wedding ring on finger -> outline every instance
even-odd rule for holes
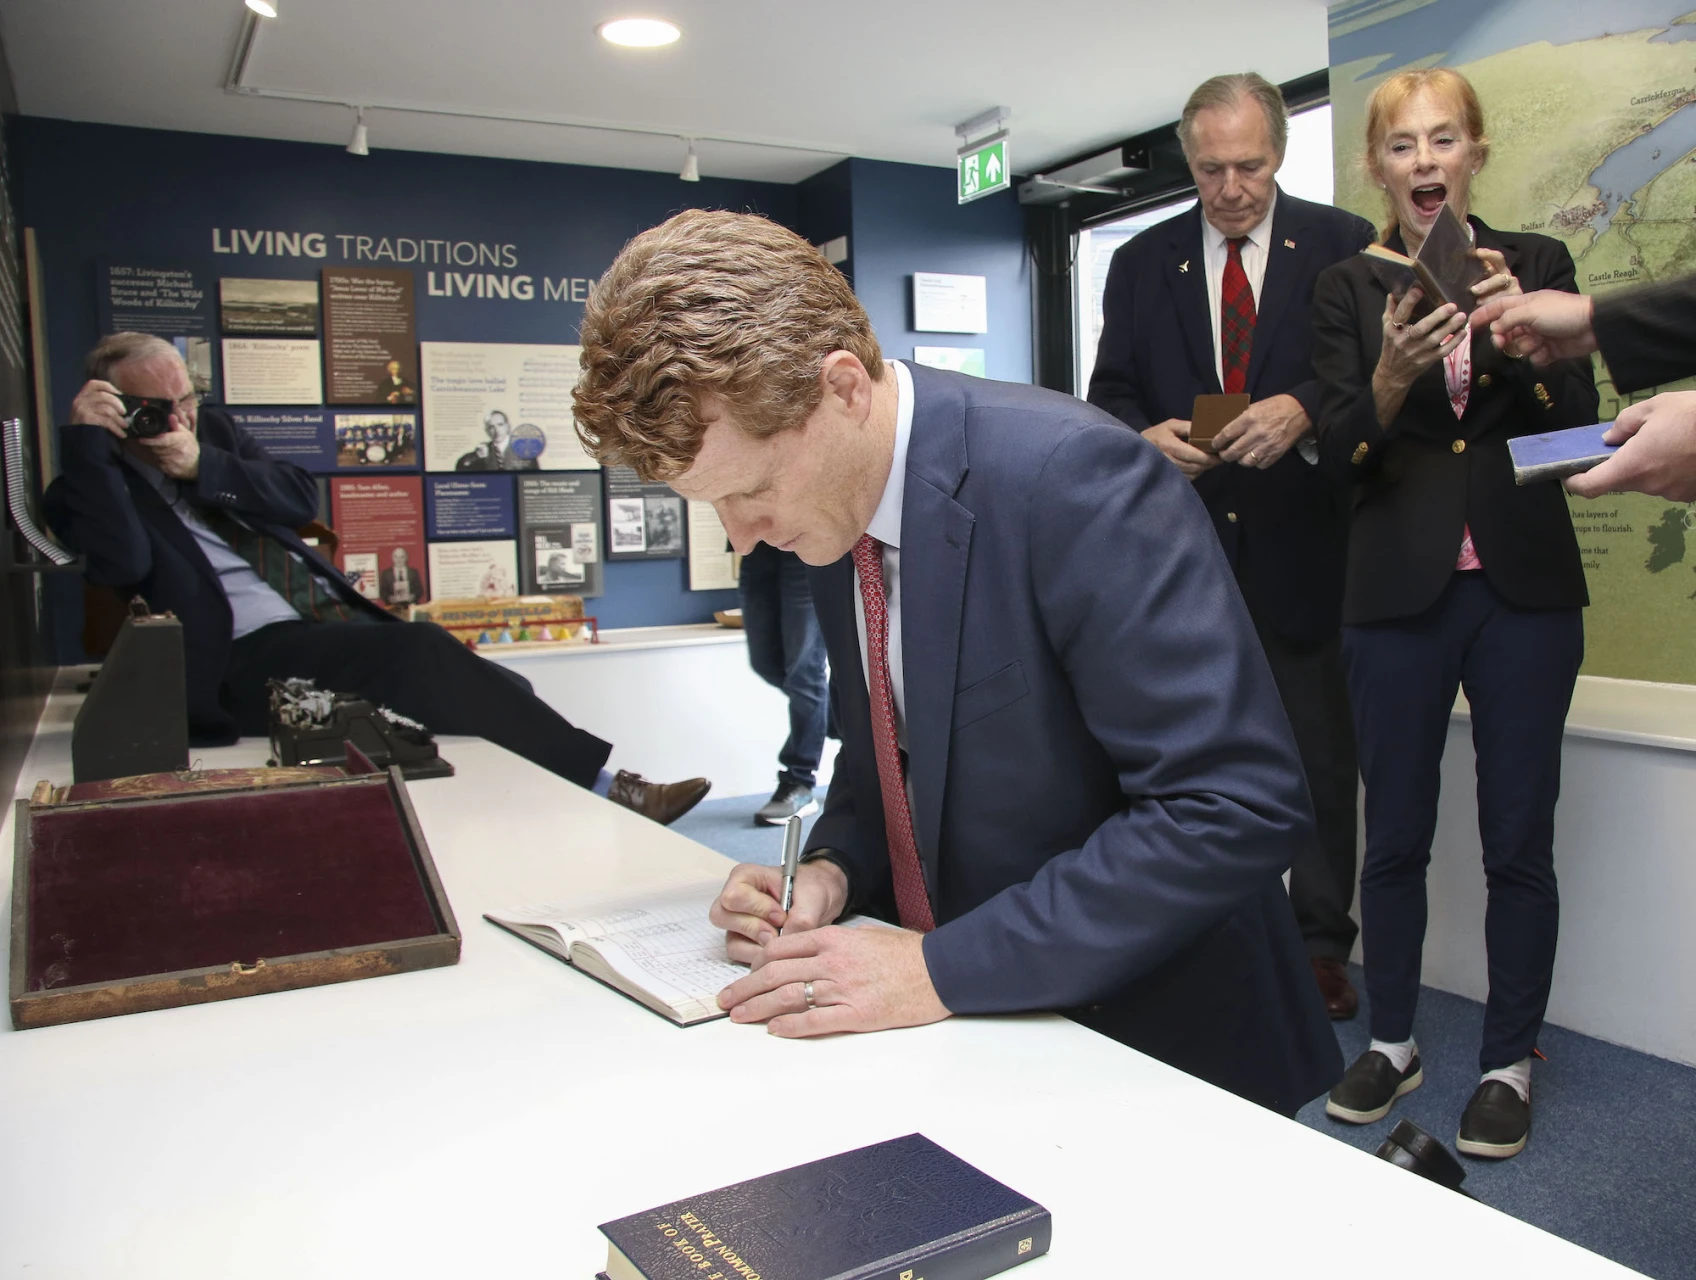
[[[1257,463],[1257,455],[1256,451],[1252,450],[1247,455],[1247,460],[1251,463]]]
[[[814,982],[810,980],[804,983],[802,988],[804,1000],[807,1008],[812,1009],[817,1008],[815,996]]]

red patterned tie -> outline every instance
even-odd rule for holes
[[[873,739],[883,804],[888,849],[900,924],[906,928],[928,933],[935,927],[916,842],[899,752],[892,684],[887,651],[888,619],[882,560],[883,544],[867,534],[856,543],[853,553],[864,608],[869,662],[869,689]]]
[[[1247,237],[1227,239],[1228,257],[1222,279],[1221,302],[1221,362],[1224,392],[1228,394],[1240,393],[1245,390],[1256,317],[1255,300],[1241,260],[1241,248]]]

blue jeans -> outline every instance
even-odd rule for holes
[[[784,691],[789,703],[790,733],[779,753],[780,780],[813,788],[827,730],[829,711],[825,645],[814,611],[804,563],[793,552],[781,552],[761,542],[742,560],[739,590],[752,669],[767,683]]]

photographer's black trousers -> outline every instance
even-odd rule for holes
[[[374,621],[285,622],[268,625],[233,642],[221,696],[244,736],[269,736],[267,680],[301,676],[326,690],[359,695],[423,724],[434,734],[481,736],[587,789],[592,786],[610,754],[612,745],[572,725],[534,694],[528,681],[498,664],[486,660],[432,623]]]

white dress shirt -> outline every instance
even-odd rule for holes
[[[1202,215],[1204,257],[1216,375],[1223,387],[1221,336],[1222,283],[1228,256],[1227,237]],[[1248,280],[1258,313],[1270,246],[1271,231],[1276,199],[1276,191],[1264,219],[1249,232],[1240,252],[1243,268]]]
[[[881,499],[866,532],[883,544],[882,556],[888,627],[887,649],[898,742],[903,751],[907,748],[901,630],[900,542],[905,469],[912,427],[914,398],[911,374],[900,361],[887,361],[894,372],[897,397],[894,447],[890,470]],[[855,614],[862,659],[862,673],[870,689],[869,654],[864,606],[856,575]]]
[[[1203,216],[1204,265],[1206,273],[1216,375],[1223,387],[1221,324],[1223,274],[1228,261],[1227,238]],[[1248,233],[1246,243],[1241,247],[1240,256],[1255,302],[1257,317],[1260,309],[1263,285],[1271,247],[1271,231],[1277,196],[1275,188],[1272,202],[1264,219]],[[1296,442],[1296,452],[1308,465],[1317,465],[1319,454],[1311,431]]]

